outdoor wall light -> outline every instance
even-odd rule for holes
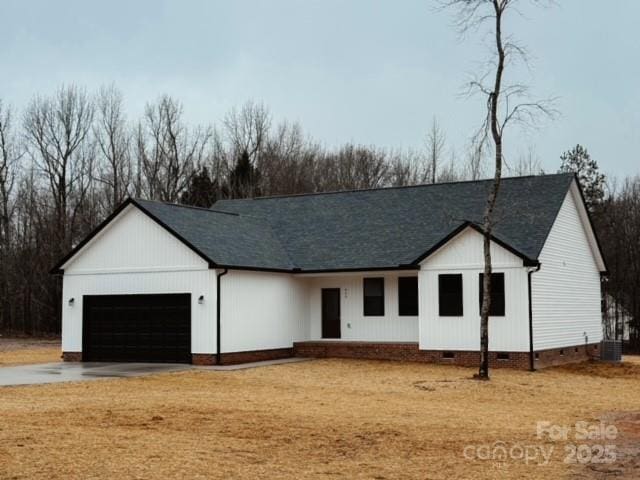
[[[202,295],[200,295],[198,299],[198,303],[201,304],[205,303],[204,302],[204,296]]]
[[[73,297],[69,299],[68,304],[68,305],[72,307],[73,305],[74,307],[75,299]]]

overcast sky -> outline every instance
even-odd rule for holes
[[[306,132],[329,147],[348,141],[389,147],[416,148],[422,145],[425,131],[435,115],[440,121],[451,145],[461,156],[483,109],[481,98],[464,99],[458,95],[468,74],[486,54],[479,34],[460,39],[452,25],[452,14],[433,10],[433,0],[376,1],[372,0],[113,1],[3,1],[0,5],[0,98],[21,109],[35,93],[52,93],[59,84],[73,82],[94,90],[113,81],[124,93],[130,119],[140,115],[145,103],[166,92],[182,100],[188,121],[217,124],[228,109],[251,98],[266,103],[276,119],[299,121]],[[554,8],[525,8],[526,19],[515,15],[506,20],[506,32],[515,34],[532,52],[532,70],[516,77],[531,82],[538,97],[559,96],[560,118],[527,135],[514,132],[506,135],[508,160],[533,148],[547,171],[556,171],[560,153],[578,143],[586,146],[605,172],[619,176],[640,172],[640,36],[637,31],[640,0],[618,0],[605,4],[597,0],[559,0]]]

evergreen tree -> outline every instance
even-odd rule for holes
[[[208,208],[212,206],[218,198],[218,185],[217,180],[212,179],[206,166],[202,166],[195,174],[192,178],[187,188],[180,197],[180,203],[199,207]]]
[[[585,148],[578,143],[573,149],[565,152],[560,156],[561,162],[561,166],[559,172],[571,172],[576,173],[582,188],[588,208],[591,212],[602,203],[605,194],[604,190],[606,178],[604,174],[600,173],[598,164],[589,154],[586,148]]]
[[[231,198],[250,198],[260,195],[260,185],[261,176],[260,172],[252,163],[247,151],[243,150],[239,156],[236,165],[229,175],[229,189]]]

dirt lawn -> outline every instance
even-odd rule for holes
[[[61,348],[60,339],[19,338],[0,336],[0,367],[14,365],[38,363],[48,363],[60,361],[61,357]]]
[[[147,377],[25,387],[0,388],[0,479],[103,479],[240,478],[296,479],[311,478],[368,479],[589,478],[640,478],[637,449],[640,441],[640,363],[636,360],[620,365],[585,365],[544,370],[536,373],[495,369],[490,383],[469,380],[474,370],[454,367],[394,362],[344,360],[319,360],[307,362],[228,372],[198,370]],[[573,427],[576,421],[598,422],[603,417],[621,428],[615,441],[591,441],[618,445],[621,454],[613,465],[572,465],[564,463],[566,444],[576,443],[571,433],[567,441],[536,438],[536,421]],[[541,466],[542,456],[525,463],[517,447],[553,448],[549,465]],[[514,457],[505,461],[477,459],[501,441]]]

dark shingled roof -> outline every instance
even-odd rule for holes
[[[437,246],[452,233],[466,224],[482,224],[482,216],[491,180],[483,180],[416,186],[237,200],[221,200],[214,205],[214,209],[266,219],[286,250],[292,263],[303,271],[379,268],[391,268],[414,263],[426,252]],[[573,179],[573,174],[550,175],[507,178],[503,179],[496,212],[494,234],[497,239],[529,260],[536,261]]]
[[[142,200],[129,200],[58,264],[56,271],[128,204],[133,203],[161,224],[213,266],[288,271],[325,271],[409,268],[436,249],[464,227],[480,225],[491,180],[482,180],[427,185],[236,200],[218,201],[211,210]],[[538,257],[573,179],[573,174],[550,175],[507,178],[503,179],[495,218],[494,237],[496,241],[523,258],[526,263],[535,263]]]
[[[212,262],[221,265],[290,270],[294,267],[283,246],[266,219],[253,216],[222,212],[211,209],[197,208],[144,200],[137,200],[134,202],[188,242]]]

